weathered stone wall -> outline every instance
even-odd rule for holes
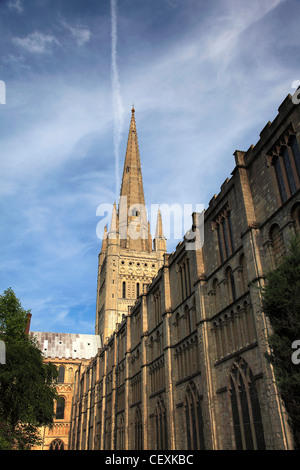
[[[300,147],[300,128],[299,109],[288,96],[280,106],[278,116],[262,130],[259,141],[246,152],[235,151],[235,167],[230,178],[224,182],[218,195],[214,196],[205,212],[204,245],[198,252],[186,250],[185,241],[179,243],[174,253],[165,256],[163,266],[153,274],[154,278],[147,288],[140,291],[140,297],[128,313],[123,317],[94,360],[77,375],[77,386],[88,377],[88,371],[96,364],[96,379],[93,387],[87,387],[86,398],[74,395],[72,430],[78,437],[72,443],[71,448],[126,449],[193,449],[197,448],[216,449],[258,448],[275,449],[292,449],[292,441],[272,371],[265,358],[270,327],[261,307],[261,292],[267,271],[276,267],[276,251],[282,236],[281,251],[287,248],[290,235],[299,229],[300,185],[296,177],[297,188],[284,203],[281,199],[271,155],[273,146],[288,132],[294,132]],[[122,279],[132,279],[134,283],[149,280],[145,274],[130,271],[129,262],[146,262],[140,255],[138,261],[134,253],[126,252],[126,265],[119,264],[119,299]],[[82,425],[85,414],[100,422],[98,434],[90,426],[90,437]],[[280,228],[276,247],[270,231],[276,222]],[[94,402],[93,393],[97,389],[97,407],[88,404]]]

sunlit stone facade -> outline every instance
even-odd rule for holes
[[[265,358],[270,325],[262,310],[260,288],[264,286],[266,272],[275,268],[286,251],[290,236],[300,229],[300,109],[288,96],[282,103],[274,120],[265,126],[256,145],[245,151],[234,151],[235,165],[230,177],[222,185],[219,193],[212,198],[204,214],[204,245],[196,250],[187,249],[191,240],[184,238],[172,253],[167,254],[160,213],[158,219],[155,241],[148,237],[135,241],[120,237],[120,209],[115,206],[111,226],[105,233],[99,259],[96,323],[96,333],[101,339],[101,346],[93,357],[76,368],[67,448],[80,450],[127,449],[289,449],[293,447],[290,431],[271,368]],[[130,205],[145,203],[134,113],[133,109],[124,167],[121,195],[127,195]],[[132,211],[127,222],[138,220],[144,232],[150,234],[148,221]],[[199,214],[192,214],[191,231],[196,230]]]

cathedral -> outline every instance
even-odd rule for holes
[[[55,405],[56,415],[52,429],[41,429],[43,450],[287,450],[293,448],[293,442],[284,406],[279,395],[272,368],[265,358],[268,348],[269,322],[262,309],[261,292],[267,272],[276,268],[288,247],[290,236],[300,230],[300,109],[289,94],[279,107],[277,116],[261,130],[259,141],[246,151],[235,150],[235,166],[230,177],[224,181],[218,194],[213,196],[203,214],[193,213],[189,232],[171,253],[167,252],[161,212],[157,212],[157,227],[152,241],[146,210],[135,115],[132,108],[119,203],[114,205],[110,225],[105,227],[101,250],[99,254],[95,330],[95,335],[83,335],[31,332],[38,340],[46,361],[51,361],[59,367],[57,390],[62,400]],[[203,235],[201,245],[192,246],[193,236],[197,237],[201,220]]]

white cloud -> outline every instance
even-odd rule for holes
[[[236,63],[241,61],[241,51],[253,48],[250,52],[255,59],[258,45],[260,51],[270,40],[261,29],[256,44],[250,44],[245,32],[286,0],[254,0],[250,2],[231,0],[227,2],[221,2],[221,12],[216,16],[217,11],[211,11],[195,28],[190,30],[180,41],[174,41],[173,46],[170,42],[167,49],[161,49],[160,53],[143,61],[136,60],[137,66],[132,68],[122,84],[123,95],[134,96],[137,103],[146,104],[147,108],[155,108],[169,112],[181,110],[188,113],[193,112],[199,116],[199,106],[204,98],[210,95],[210,101],[214,102],[220,94],[228,83],[232,84],[240,74],[240,66]],[[242,78],[247,82],[247,77],[245,73]],[[270,60],[270,55],[263,58]],[[250,68],[249,73],[253,72]]]
[[[60,169],[69,161],[78,158],[84,158],[85,147],[83,141],[74,156],[74,151],[82,140],[92,134],[98,137],[107,133],[110,129],[112,117],[105,111],[110,98],[105,89],[96,91],[91,88],[81,89],[71,85],[72,81],[72,74],[65,83],[40,78],[38,82],[24,82],[20,84],[20,88],[15,88],[15,108],[18,112],[19,120],[1,140],[1,152],[6,155],[2,160],[2,170],[0,176],[0,194],[13,194],[21,183],[35,184],[48,173]]]
[[[172,203],[193,201],[207,205],[214,192],[218,193],[219,188],[234,166],[233,153],[237,147],[246,150],[258,140],[260,131],[268,120],[275,118],[277,106],[286,93],[284,86],[289,87],[288,70],[282,67],[275,48],[277,37],[269,37],[269,31],[263,27],[269,23],[255,24],[282,3],[278,0],[255,0],[251,2],[230,1],[221,3],[222,11],[216,19],[212,11],[180,40],[168,43],[168,47],[155,56],[144,57],[123,74],[122,88],[124,97],[134,97],[146,195],[147,202],[167,202]],[[273,64],[272,70],[266,64]],[[259,61],[256,51],[260,51]]]
[[[37,31],[23,38],[13,37],[13,41],[15,44],[20,46],[29,52],[39,54],[49,53],[52,46],[60,44],[59,42],[55,37],[51,35],[47,35]]]
[[[78,45],[81,46],[88,42],[90,39],[92,34],[90,30],[84,26],[82,25],[78,25],[72,26],[64,21],[62,21],[63,26],[69,31],[70,31],[72,35],[75,39]]]
[[[18,12],[19,14],[23,12],[24,8],[22,2],[22,0],[9,0],[8,4],[7,5],[10,10],[14,10]]]
[[[124,45],[121,37],[116,50],[116,35],[110,45],[108,32],[104,49],[112,51],[118,87],[114,91],[123,95],[126,128],[119,154],[123,162],[133,98],[135,105],[145,190],[146,203],[207,203],[233,169],[235,148],[247,149],[267,121],[276,116],[276,107],[285,96],[284,84],[290,87],[293,80],[298,78],[288,66],[282,66],[282,59],[276,47],[278,36],[270,34],[270,25],[276,27],[274,21],[255,24],[280,4],[280,0],[227,1],[212,2],[216,8],[205,13],[180,35],[152,49],[130,48],[130,41]],[[73,75],[62,76],[66,67],[62,67],[59,80],[44,76],[31,83],[25,82],[15,87],[8,108],[15,118],[7,128],[2,128],[0,190],[6,217],[9,236],[3,235],[4,281],[21,290],[29,308],[33,308],[33,323],[55,330],[58,324],[66,331],[76,331],[84,325],[84,331],[92,331],[93,327],[98,242],[96,238],[97,204],[114,202],[113,178],[114,144],[113,139],[114,109],[111,105],[112,94],[109,63],[92,85],[91,80],[74,84]],[[83,26],[68,18],[63,31],[73,46],[82,46],[90,40],[93,23]],[[35,33],[19,40],[19,46],[37,53],[50,51],[57,43],[54,37]],[[297,35],[280,37],[283,50]],[[118,19],[120,37],[125,30],[122,15]],[[10,56],[6,60],[15,61],[15,70],[22,58]],[[141,43],[144,39],[144,25],[139,23]],[[83,160],[92,148],[96,158]],[[101,51],[94,59],[94,63],[105,54]],[[88,324],[83,325],[79,312],[83,315]],[[176,5],[175,0],[168,0],[169,6]],[[97,145],[90,145],[96,134]],[[125,60],[130,53],[130,68]],[[173,250],[172,241],[167,244]]]
[[[168,5],[173,8],[177,7],[178,3],[178,0],[167,0]]]

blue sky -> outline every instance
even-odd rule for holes
[[[32,330],[90,334],[94,332],[97,270],[97,258],[101,243],[96,234],[99,217],[95,214],[99,205],[113,203],[117,197],[133,102],[135,107],[146,204],[204,204],[206,208],[209,201],[234,168],[233,152],[237,149],[246,150],[258,141],[260,130],[276,116],[278,107],[288,93],[293,93],[292,82],[300,78],[299,26],[300,0],[117,0],[0,0],[0,36],[1,44],[0,79],[6,83],[6,104],[0,104],[0,202],[1,206],[0,253],[0,292],[11,286],[24,307],[32,310]],[[179,241],[171,240],[167,247],[171,252]]]

